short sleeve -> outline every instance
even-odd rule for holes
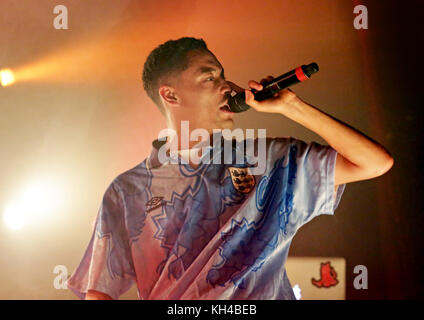
[[[125,221],[125,215],[123,201],[117,185],[112,183],[105,192],[96,220],[92,236],[81,262],[67,282],[68,286],[80,299],[84,299],[88,290],[95,290],[106,294],[115,299],[130,289],[131,285],[135,282],[135,273]]]
[[[335,168],[337,156],[337,151],[330,146],[322,145],[315,142],[307,143],[297,139],[291,138],[291,152],[296,152],[296,185],[295,189],[296,197],[296,210],[300,217],[301,224],[308,222],[316,216],[323,214],[333,215],[340,201],[346,185],[344,184],[339,185],[336,192],[334,192],[335,186]]]

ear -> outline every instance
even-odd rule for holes
[[[163,100],[167,102],[167,103],[175,106],[178,105],[179,101],[176,95],[175,96],[175,91],[172,87],[164,85],[159,87],[159,94]]]

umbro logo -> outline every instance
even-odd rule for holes
[[[159,207],[163,206],[163,205],[167,202],[163,200],[163,197],[159,196],[155,197],[153,197],[148,201],[145,203],[146,207],[151,207],[147,209],[147,213]]]

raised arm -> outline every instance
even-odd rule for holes
[[[378,143],[350,126],[335,118],[321,111],[315,107],[301,100],[291,89],[286,89],[279,92],[272,98],[259,102],[255,100],[253,95],[250,90],[245,90],[246,96],[246,103],[259,112],[279,113],[295,121],[318,134],[334,149],[338,152],[335,171],[335,189],[337,189],[337,185],[355,181],[370,179],[385,174],[393,165],[394,159],[386,149]],[[251,80],[249,83],[249,87],[259,90],[263,89],[261,84]],[[260,82],[267,81],[273,78],[270,76]],[[238,88],[231,82],[232,88]]]
[[[388,171],[393,166],[394,160],[390,154],[382,145],[345,123],[298,99],[293,105],[292,110],[288,113],[288,117],[321,136],[330,146],[338,152],[335,171],[335,185],[374,178],[382,175]]]

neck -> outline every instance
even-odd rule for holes
[[[168,142],[173,139],[177,139],[178,147],[175,143],[176,150],[187,150],[195,148],[197,149],[202,147],[206,145],[213,145],[214,134],[213,129],[209,129],[205,132],[203,128],[204,135],[199,136],[197,131],[195,136],[196,137],[194,141],[190,139],[193,133],[196,129],[195,125],[193,129],[189,125],[188,121],[181,121],[177,126],[175,122],[170,121],[166,123],[169,130],[170,128],[175,135],[170,137],[171,139],[168,138]]]

